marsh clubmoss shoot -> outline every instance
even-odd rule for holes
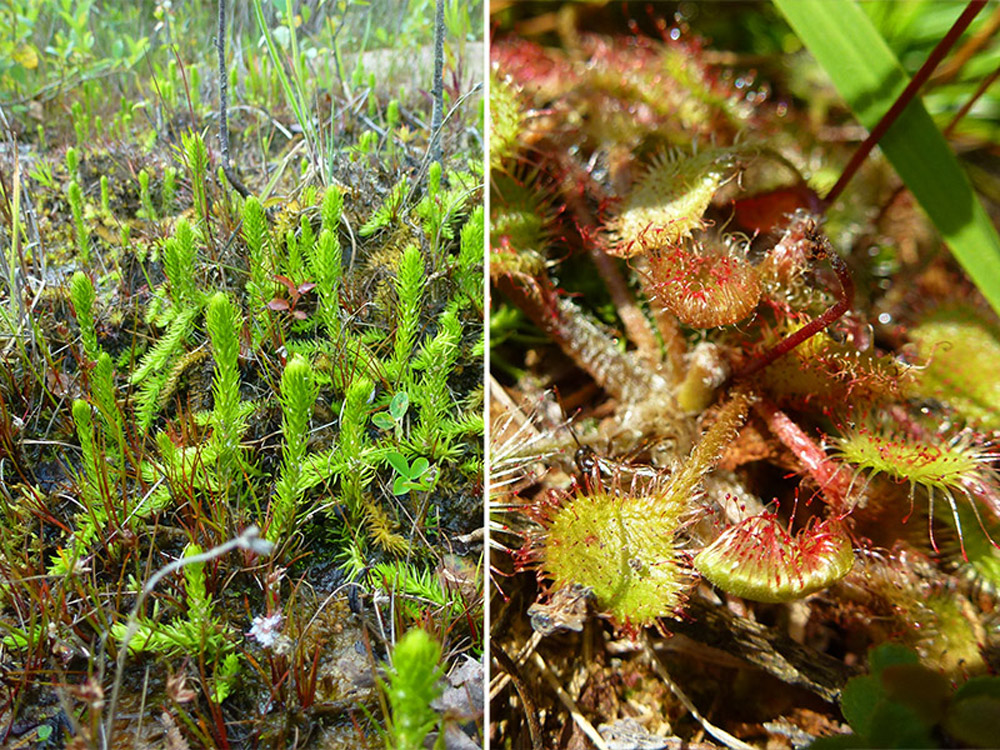
[[[78,271],[73,274],[70,283],[70,297],[80,330],[84,353],[91,360],[96,360],[101,351],[97,341],[95,324],[93,314],[93,306],[96,299],[96,294],[90,278],[83,271]]]
[[[218,292],[210,299],[206,313],[206,325],[211,341],[215,362],[213,382],[213,439],[218,449],[220,478],[228,481],[237,468],[240,448],[239,443],[245,426],[240,407],[240,380],[238,360],[240,346],[239,337],[242,326],[242,319],[228,296],[222,292]]]
[[[392,656],[392,666],[388,676],[387,694],[391,711],[391,717],[389,729],[390,746],[399,750],[417,750],[424,746],[424,740],[438,721],[438,714],[431,708],[431,704],[441,693],[439,682],[442,675],[439,663],[441,659],[441,647],[425,630],[417,628],[409,631],[394,645]]]
[[[829,520],[805,527],[794,537],[783,528],[774,514],[765,513],[747,519],[723,532],[714,542],[696,555],[693,561],[695,568],[714,585],[726,592],[753,601],[772,603],[793,601],[825,588],[847,575],[855,562],[850,539],[839,521]]]
[[[308,443],[308,433],[309,423],[318,393],[312,368],[308,360],[300,355],[295,355],[286,365],[281,381],[281,402],[283,415],[282,428],[284,443],[281,474],[277,483],[271,509],[271,522],[267,530],[266,538],[270,541],[281,539],[291,531],[302,491],[300,480]]]
[[[196,264],[197,258],[196,235],[189,222],[183,218],[178,220],[173,236],[164,243],[163,258],[164,270],[168,279],[170,296],[174,305],[180,307],[195,300],[197,293],[192,271]]]
[[[70,204],[75,230],[75,240],[80,261],[84,264],[89,264],[89,235],[86,230],[83,214],[83,199],[82,190],[77,180],[69,182],[68,191],[68,200]]]

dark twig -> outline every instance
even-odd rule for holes
[[[225,38],[226,33],[225,12],[226,0],[218,0],[218,32],[216,42],[218,52],[219,68],[220,99],[219,136],[223,170],[232,187],[245,198],[251,196],[250,192],[235,173],[230,163],[228,127],[228,76],[225,64]]]
[[[433,107],[431,130],[430,156],[431,162],[442,162],[441,130],[443,123],[443,71],[444,49],[444,0],[437,0],[435,21],[434,78],[432,87]]]
[[[986,4],[986,0],[970,0],[969,4],[945,36],[936,46],[927,59],[903,91],[854,154],[838,180],[825,199],[827,205],[831,204],[842,192],[868,155],[899,117],[972,21],[979,12]]]

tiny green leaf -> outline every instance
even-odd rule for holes
[[[841,696],[841,707],[844,717],[856,733],[863,737],[867,737],[870,733],[873,714],[876,705],[884,696],[884,691],[880,682],[876,677],[868,676],[851,678],[844,687]]]
[[[411,479],[416,479],[423,475],[427,470],[429,466],[429,461],[423,457],[417,457],[410,466],[410,474],[409,475]]]
[[[916,653],[906,646],[896,643],[886,642],[872,649],[869,654],[869,667],[871,674],[878,676],[888,667],[903,664],[919,664],[919,659]]]
[[[389,463],[402,478],[410,478],[410,467],[405,457],[401,454],[397,452],[391,452],[386,455],[386,459]]]
[[[386,430],[391,430],[394,426],[395,422],[391,416],[384,412],[378,412],[372,416],[372,422],[381,429]]]
[[[396,421],[401,420],[407,411],[409,404],[409,394],[405,391],[401,391],[393,396],[389,406],[389,412]]]

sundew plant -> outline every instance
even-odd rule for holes
[[[0,745],[29,747],[307,748],[400,746],[413,737],[457,732],[472,743],[481,733],[481,703],[452,698],[448,714],[398,697],[411,684],[431,696],[482,682],[483,302],[483,6],[452,2],[213,2],[137,4],[53,2],[15,3],[4,14],[0,69],[0,494],[0,655],[13,678],[0,699]],[[413,629],[418,655],[394,645]]]
[[[997,669],[996,598],[1000,528],[996,441],[1000,411],[994,365],[1000,355],[997,212],[996,8],[982,3],[782,2],[735,6],[707,4],[499,5],[492,8],[490,185],[491,367],[494,378],[491,478],[494,551],[492,739],[498,747],[652,747],[674,742],[799,748],[828,735],[827,747],[985,746],[964,696],[982,696],[984,711],[997,708],[994,682],[971,682]],[[906,669],[962,691],[906,692]]]

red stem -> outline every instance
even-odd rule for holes
[[[984,79],[974,93],[955,115],[943,132],[946,138],[950,136],[958,124],[965,116],[974,104],[997,79],[1000,75],[1000,68],[999,68]]]
[[[834,250],[824,251],[838,278],[841,288],[838,301],[833,306],[801,328],[788,336],[762,355],[753,360],[735,374],[737,378],[746,378],[764,368],[802,343],[839,318],[850,308],[854,295],[854,284],[846,264]]]
[[[970,0],[969,4],[948,32],[937,45],[913,78],[854,154],[838,180],[824,200],[828,206],[841,194],[864,160],[915,97],[920,89],[982,8],[986,5],[987,0]]]
[[[833,508],[836,513],[845,515],[849,508],[848,504],[849,474],[841,471],[842,467],[835,461],[786,414],[766,398],[759,398],[752,407],[764,420],[771,431],[804,465],[808,473],[819,485],[824,501]]]

